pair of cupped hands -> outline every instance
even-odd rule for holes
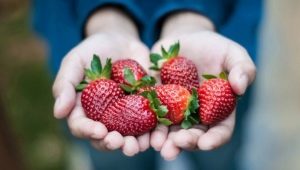
[[[159,79],[159,73],[148,70],[151,65],[149,57],[150,53],[160,53],[161,46],[167,48],[175,42],[180,41],[180,55],[184,56],[193,61],[196,65],[201,76],[203,73],[216,74],[226,70],[229,74],[229,80],[234,92],[238,95],[243,95],[247,88],[255,78],[255,66],[245,49],[238,44],[211,30],[207,29],[191,29],[184,32],[180,32],[172,31],[166,36],[163,31],[161,38],[155,43],[151,49],[147,48],[136,36],[130,36],[123,33],[125,32],[114,33],[110,32],[98,32],[89,36],[78,45],[71,50],[63,59],[60,68],[53,86],[53,91],[55,99],[54,112],[54,116],[59,119],[66,118],[70,132],[76,137],[88,139],[96,149],[108,151],[120,149],[126,156],[131,156],[144,151],[151,147],[160,152],[161,156],[167,160],[172,160],[176,158],[182,150],[211,150],[221,146],[227,142],[231,138],[234,128],[236,115],[235,111],[225,120],[215,125],[209,127],[198,124],[189,129],[183,129],[176,125],[168,127],[160,124],[151,132],[138,136],[123,136],[116,131],[108,132],[107,128],[100,122],[87,118],[81,105],[80,98],[81,93],[76,93],[75,88],[84,78],[84,68],[88,68],[94,54],[98,54],[103,62],[108,56],[114,60],[130,58],[135,60],[141,64],[149,74]]]

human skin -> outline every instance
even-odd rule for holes
[[[139,40],[138,31],[133,21],[123,12],[115,8],[108,7],[100,10],[93,14],[87,21],[85,32],[86,37],[83,41],[72,49],[63,59],[58,73],[53,86],[53,92],[55,99],[54,112],[54,116],[59,119],[66,118],[70,132],[76,137],[89,139],[94,147],[101,150],[111,150],[122,149],[123,153],[128,156],[132,156],[139,152],[146,150],[149,146],[149,133],[137,137],[131,136],[124,137],[116,131],[108,132],[106,127],[100,122],[94,121],[86,117],[80,102],[80,93],[76,94],[75,87],[84,77],[84,69],[89,67],[93,54],[98,54],[100,57],[103,63],[107,57],[111,57],[113,62],[119,59],[132,58],[139,62],[144,68],[148,68],[150,64],[148,59],[149,53],[149,49]]]
[[[160,38],[153,47],[151,51],[156,53],[160,51],[161,46],[167,47],[179,40],[181,46],[179,55],[184,56],[193,61],[197,67],[200,75],[205,73],[212,74],[217,74],[223,71],[227,71],[229,74],[229,80],[234,92],[238,95],[243,95],[247,88],[255,78],[256,70],[255,66],[249,55],[245,49],[235,42],[215,32],[212,22],[200,15],[192,12],[179,12],[181,13],[176,13],[167,18],[163,25]],[[192,128],[186,130],[176,126],[167,127],[160,124],[151,134],[150,143],[153,148],[161,153],[162,157],[167,160],[172,160],[176,158],[182,149],[187,150],[211,150],[221,146],[231,139],[235,123],[235,110],[229,117],[217,124],[209,127],[201,125],[197,125]]]
[[[123,153],[128,156],[132,156],[149,148],[150,144],[155,150],[160,151],[162,156],[167,160],[175,159],[182,149],[193,150],[210,150],[218,147],[227,142],[230,138],[234,127],[235,119],[235,112],[230,115],[227,119],[212,127],[207,127],[199,125],[187,130],[180,129],[177,125],[169,128],[159,124],[151,134],[148,133],[138,137],[130,136],[125,137],[116,131],[108,132],[105,126],[100,122],[94,121],[86,117],[81,106],[80,97],[80,93],[76,95],[75,86],[84,78],[84,68],[88,68],[93,54],[98,54],[103,62],[107,57],[111,57],[113,61],[124,58],[131,58],[136,60],[146,69],[150,67],[149,57],[150,51],[140,40],[138,35],[138,31],[133,21],[124,13],[116,8],[106,7],[96,12],[88,19],[85,30],[86,38],[79,44],[72,49],[63,59],[58,73],[53,86],[53,92],[55,99],[54,112],[54,116],[59,119],[66,118],[71,132],[74,136],[81,138],[89,139],[95,148],[101,150],[111,150],[122,149]],[[192,60],[197,66],[200,74],[205,73],[216,74],[223,70],[229,71],[229,81],[235,92],[240,95],[244,93],[247,87],[253,80],[255,76],[255,67],[253,63],[245,49],[236,43],[214,32],[214,26],[208,19],[198,14],[190,12],[180,12],[169,16],[163,24],[160,39],[156,42],[151,51],[159,53],[161,45],[167,47],[175,42],[180,41],[181,46],[180,55],[183,55]],[[158,77],[157,73],[151,72],[152,75]]]

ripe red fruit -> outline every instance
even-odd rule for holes
[[[128,95],[116,101],[111,103],[107,108],[103,114],[101,114],[100,121],[106,126],[109,131],[117,131],[124,136],[136,136],[141,135],[152,130],[156,126],[157,122],[156,115],[151,109],[149,100],[139,95]]]
[[[198,88],[199,86],[199,78],[197,68],[195,64],[190,60],[182,56],[178,56],[180,46],[179,42],[178,42],[174,44],[169,48],[168,53],[162,46],[162,56],[158,54],[152,54],[150,55],[150,59],[153,64],[154,65],[150,68],[154,70],[158,70],[162,71],[160,73],[162,84],[175,84],[180,85],[186,88],[187,88],[191,93],[193,88]]]
[[[76,88],[77,91],[82,91],[81,98],[81,103],[87,117],[93,120],[98,121],[100,120],[100,116],[105,110],[110,103],[115,101],[119,98],[123,97],[125,94],[123,90],[119,86],[115,81],[109,80],[111,73],[111,60],[107,59],[105,67],[102,69],[101,61],[98,56],[94,55],[91,64],[91,70],[86,68],[85,73],[87,80],[82,81]]]
[[[211,75],[206,75],[202,76],[209,80],[204,81],[202,85],[199,87],[198,92],[200,109],[199,110],[199,115],[201,123],[205,125],[210,125],[215,124],[223,120],[229,116],[233,111],[236,105],[236,96],[232,89],[228,80],[227,81],[227,77],[226,73],[222,72],[218,77]]]
[[[198,108],[197,94],[195,90],[192,94],[185,88],[179,85],[169,84],[168,85],[164,85],[156,86],[155,90],[157,94],[158,99],[160,100],[161,104],[167,107],[168,111],[166,115],[165,114],[165,118],[169,119],[172,123],[173,124],[179,124],[183,122],[182,126],[186,128],[190,127],[193,124],[198,123],[197,118],[193,117],[193,114],[196,113],[196,109]]]
[[[168,126],[172,124],[180,124],[185,129],[190,127],[194,124],[199,123],[198,118],[197,112],[198,106],[197,93],[195,89],[192,90],[192,94],[185,88],[181,86],[177,85],[160,85],[150,89],[149,88],[150,92],[145,89],[140,94],[149,99],[152,110],[156,113],[158,121],[163,124]]]
[[[124,76],[124,72],[125,68],[127,68],[131,70],[134,76],[135,80],[139,80],[148,74],[146,72],[143,68],[139,63],[134,60],[130,59],[122,59],[124,60],[119,60],[113,63],[112,68],[112,80],[113,80],[118,83],[127,84],[130,82],[127,82]]]
[[[140,94],[142,92],[146,90],[149,90],[153,88],[156,82],[155,78],[147,75],[138,80],[135,77],[133,72],[128,68],[124,68],[124,78],[127,83],[125,84],[120,84],[120,85],[125,92],[132,94],[136,93]]]

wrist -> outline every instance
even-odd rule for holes
[[[161,38],[169,37],[170,36],[175,37],[173,36],[177,37],[183,34],[196,32],[201,30],[206,31],[214,31],[214,26],[212,22],[206,17],[200,14],[193,12],[186,11],[184,12],[179,12],[171,15],[167,18],[163,24],[161,34]]]
[[[138,29],[137,28],[135,24],[129,16],[121,10],[117,8],[111,7],[105,7],[95,12],[88,20],[85,29],[85,33],[86,37],[99,33],[105,33],[115,35],[121,35],[126,36],[129,38],[139,39]]]

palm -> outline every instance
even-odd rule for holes
[[[229,71],[229,80],[236,94],[243,94],[249,82],[251,82],[254,77],[253,67],[255,68],[250,58],[241,47],[232,41],[223,37],[218,34],[208,31],[200,31],[194,33],[178,36],[174,38],[166,38],[160,41],[154,46],[153,51],[158,53],[161,45],[167,47],[179,40],[181,45],[179,55],[187,57],[195,63],[198,69],[199,75],[206,74],[217,74],[223,71]],[[174,127],[170,127],[168,131],[166,127],[160,127],[160,129],[153,132],[151,136],[151,145],[158,150],[161,150],[161,155],[167,159],[173,159],[180,153],[180,148],[189,150],[197,148],[204,150],[209,150],[220,146],[230,139],[235,123],[235,110],[227,119],[211,127],[207,127],[200,125],[195,126],[192,128],[187,130]],[[250,76],[247,82],[243,82],[240,78],[243,71]],[[165,143],[158,142],[157,138],[165,139]],[[165,134],[169,131],[168,135]]]
[[[84,77],[84,68],[89,68],[93,54],[99,55],[102,61],[105,61],[108,57],[115,61],[124,58],[132,58],[138,61],[143,67],[147,68],[149,64],[148,61],[149,50],[141,43],[138,40],[132,39],[122,36],[103,34],[98,34],[91,36],[85,40],[69,52],[63,61],[55,82],[53,89],[55,97],[58,98],[60,102],[56,102],[54,111],[56,117],[61,118],[67,116],[68,124],[71,132],[74,136],[90,139],[92,139],[92,143],[96,148],[113,150],[121,147],[126,155],[133,155],[139,151],[147,149],[149,145],[149,134],[145,134],[139,137],[128,136],[124,137],[119,132],[111,132],[107,133],[106,127],[101,123],[87,118],[84,113],[80,100],[80,94],[75,94],[74,88]]]

